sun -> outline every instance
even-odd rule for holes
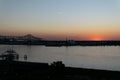
[[[96,41],[100,41],[105,40],[103,38],[99,37],[95,37],[91,38],[91,40]]]

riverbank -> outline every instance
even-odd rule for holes
[[[120,72],[118,71],[99,70],[93,69],[80,68],[66,67],[63,63],[59,61],[60,62],[55,62],[50,65],[47,63],[36,63],[30,62],[14,61],[9,61],[1,60],[0,63],[0,80],[119,80],[120,78]]]

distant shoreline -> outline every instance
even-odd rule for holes
[[[50,46],[54,46],[58,47],[65,46],[120,46],[120,41],[111,41],[113,40],[109,41],[76,41],[70,40],[72,41],[68,40],[70,41],[51,41],[43,40],[35,41],[29,40],[31,41],[0,41],[0,44],[5,45],[37,45]]]
[[[120,46],[120,40],[108,40],[98,41],[84,40],[47,40],[40,38],[34,36],[30,34],[28,34],[24,36],[0,36],[0,44],[7,45],[36,45],[51,46],[57,47],[68,46]]]

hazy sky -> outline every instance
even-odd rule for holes
[[[120,0],[0,0],[0,34],[3,35],[19,35],[32,34],[36,36],[39,36],[43,38],[50,39],[66,39],[66,37],[72,39],[91,39],[104,39],[120,39]]]

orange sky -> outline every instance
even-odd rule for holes
[[[32,1],[26,0],[18,0],[20,1],[12,0],[1,0],[0,3],[0,35],[20,35],[33,34],[33,35],[47,39],[51,39],[62,40],[67,38],[77,40],[120,40],[120,35],[119,37],[120,31],[120,5],[120,1],[118,0],[58,0],[60,1],[54,0],[47,0],[49,1],[41,0],[30,0]]]

